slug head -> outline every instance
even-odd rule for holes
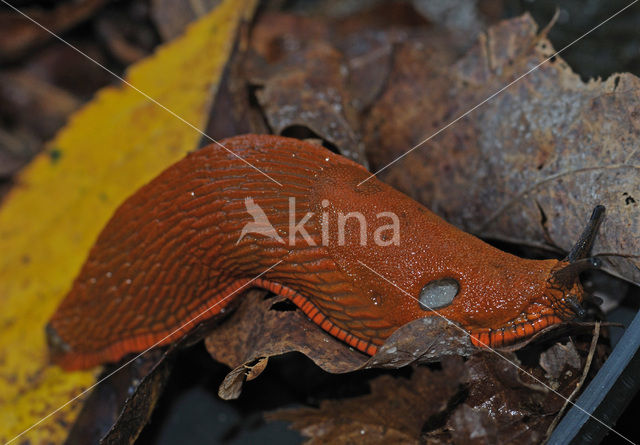
[[[483,282],[470,283],[469,277],[474,277],[472,271],[468,270],[455,278],[451,276],[429,281],[418,293],[419,306],[425,311],[456,320],[471,333],[471,341],[478,346],[501,346],[529,336],[550,325],[577,318],[583,318],[587,315],[582,303],[588,298],[579,281],[579,274],[586,270],[599,268],[602,264],[598,258],[585,258],[591,247],[604,213],[604,206],[597,206],[580,238],[565,260],[536,261],[504,257],[504,262],[483,264],[482,270]],[[492,295],[490,299],[482,298],[488,294]]]

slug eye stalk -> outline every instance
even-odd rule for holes
[[[590,251],[599,228],[604,216],[605,207],[601,205],[597,205],[594,209],[585,228],[576,243],[563,261],[566,265],[552,272],[551,281],[559,288],[569,291],[575,284],[581,272],[592,269],[598,269],[602,266],[600,259],[593,257],[587,257]],[[582,305],[582,298],[570,294],[563,299],[564,306],[565,310],[569,310],[579,318],[583,318],[587,313]]]
[[[600,225],[604,217],[605,207],[601,205],[597,205],[594,209],[591,216],[578,240],[564,260],[568,265],[553,272],[553,280],[558,283],[569,288],[574,283],[580,273],[586,270],[593,269],[597,269],[601,267],[601,261],[597,258],[592,257],[586,258],[592,246]]]
[[[571,263],[573,263],[579,260],[586,258],[590,251],[600,225],[604,217],[605,209],[604,205],[597,205],[593,210],[592,214],[586,226],[578,240],[567,256],[565,260]]]

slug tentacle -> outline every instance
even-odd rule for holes
[[[588,222],[578,240],[565,259],[560,265],[552,271],[549,280],[550,289],[549,296],[556,310],[557,315],[564,319],[583,318],[587,315],[582,303],[585,299],[585,294],[578,281],[580,273],[589,270],[601,268],[601,259],[594,257],[587,257],[590,251],[605,213],[605,206],[597,205],[593,210]]]
[[[578,279],[580,273],[589,270],[601,268],[601,259],[594,257],[590,257],[577,260],[553,272],[552,279],[561,286],[568,287],[572,286],[574,282]]]
[[[578,260],[585,258],[589,253],[598,231],[600,225],[604,217],[605,211],[605,207],[602,205],[598,205],[593,208],[592,214],[586,226],[577,242],[566,257],[566,261],[572,263]]]
[[[582,305],[574,295],[568,295],[565,299],[567,305],[573,312],[577,318],[581,319],[586,316],[586,311]]]

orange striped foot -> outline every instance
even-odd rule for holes
[[[279,295],[286,297],[302,310],[309,319],[333,336],[362,352],[372,356],[377,352],[377,346],[371,342],[357,337],[351,333],[337,326],[328,318],[307,298],[294,290],[278,283],[271,282],[263,279],[255,279],[254,284]]]
[[[564,321],[555,315],[547,314],[539,317],[516,323],[514,323],[498,329],[479,330],[471,331],[470,338],[473,345],[480,348],[487,347],[500,347],[515,343],[517,341],[529,337],[547,327],[556,324],[560,323]]]

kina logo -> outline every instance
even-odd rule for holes
[[[236,246],[248,233],[259,234],[274,239],[281,243],[286,243],[277,232],[262,209],[250,196],[244,199],[247,213],[253,217],[253,222],[249,222],[244,225],[239,238],[236,243]]]

